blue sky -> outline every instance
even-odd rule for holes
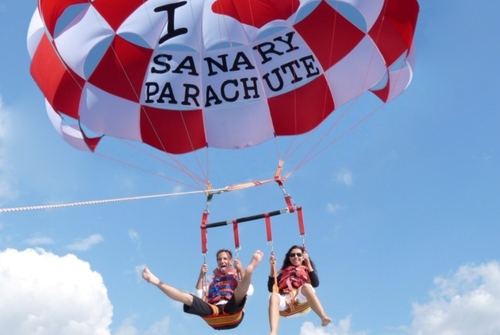
[[[320,283],[317,293],[334,323],[323,329],[314,314],[281,321],[280,333],[300,335],[425,335],[466,334],[491,335],[500,333],[500,273],[498,240],[500,236],[500,118],[498,111],[500,75],[498,38],[500,3],[493,1],[481,6],[470,1],[422,0],[416,36],[418,51],[414,80],[406,91],[297,172],[286,182],[286,189],[304,209],[307,248],[319,271]],[[202,193],[79,207],[0,213],[0,328],[11,334],[64,334],[97,334],[130,335],[215,333],[199,319],[182,313],[182,308],[139,278],[139,271],[146,264],[163,280],[185,291],[192,291],[203,258],[200,251],[199,223],[206,202]],[[192,191],[188,187],[73,148],[60,139],[46,116],[43,97],[29,74],[30,59],[26,47],[26,32],[37,1],[0,1],[0,208],[19,207]],[[254,275],[255,292],[247,304],[245,320],[240,327],[226,334],[267,334],[267,283],[269,250],[262,221],[254,221],[240,226],[242,263],[246,264],[255,249],[264,250],[264,260]],[[271,178],[277,161],[269,153],[272,143],[241,152],[211,152],[211,179],[216,188],[244,181]],[[280,189],[272,184],[215,196],[210,207],[212,222],[284,208]],[[280,260],[290,245],[301,243],[294,215],[283,215],[273,220],[274,248]],[[226,227],[209,230],[209,267],[215,266],[214,253],[220,247],[232,247],[232,229]],[[111,142],[103,149],[110,157],[134,157],[122,145]],[[363,98],[353,107],[356,114],[379,107],[372,98]],[[141,158],[141,164],[154,172],[169,173]]]

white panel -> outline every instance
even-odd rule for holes
[[[203,41],[205,49],[209,49],[222,43],[232,43],[236,45],[248,45],[248,39],[243,24],[230,16],[217,14],[212,11],[211,7],[214,0],[204,1],[204,7],[202,20],[203,24]]]
[[[80,150],[85,151],[91,151],[85,142],[83,135],[77,125],[69,126],[71,125],[63,125],[63,121],[62,117],[58,114],[46,100],[46,110],[50,120],[55,129],[62,138],[69,144],[73,147]]]
[[[30,22],[30,23],[27,35],[27,46],[30,58],[33,58],[35,52],[42,38],[45,31],[43,23],[39,13],[38,8],[37,8],[34,13]]]
[[[93,48],[106,39],[114,36],[114,32],[108,24],[102,17],[93,7],[90,7],[84,11],[77,17],[73,21],[55,40],[56,45],[63,60],[81,77],[88,79],[84,71],[85,64]],[[92,58],[91,63],[96,63],[99,61]]]
[[[367,25],[368,31],[369,31],[376,21],[379,16],[384,4],[385,0],[338,0],[339,2],[343,2],[348,4],[354,7],[362,14],[365,19]]]
[[[116,137],[129,139],[137,141],[141,141],[140,130],[140,105],[136,103],[126,100],[110,94],[92,85],[88,84],[84,87],[80,108],[80,122],[94,132]]]
[[[331,87],[335,102],[336,107],[337,107],[360,95],[378,83],[383,77],[387,71],[384,61],[370,37],[366,36],[348,55],[325,73]]]
[[[209,147],[236,149],[253,146],[272,138],[274,136],[274,132],[266,100],[247,105],[223,109],[212,109],[204,111],[204,118],[207,141]]]
[[[389,76],[390,88],[387,102],[395,98],[403,92],[408,86],[412,80],[413,72],[409,65],[395,71],[390,71]]]
[[[146,40],[152,48],[158,48],[168,50],[179,50],[202,51],[202,40],[201,31],[203,6],[201,1],[189,1],[185,4],[179,7],[175,8],[175,13],[173,25],[173,29],[187,29],[187,33],[178,35],[173,38],[167,40],[158,45],[159,39],[168,33],[168,15],[167,11],[162,11],[154,12],[155,8],[171,3],[175,3],[178,1],[158,0],[151,0],[146,2],[134,13],[129,18],[126,23],[120,28],[119,32],[122,33],[130,30],[135,32],[139,31],[141,36]],[[130,24],[135,27],[126,27]],[[153,28],[152,32],[147,30]]]

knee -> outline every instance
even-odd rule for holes
[[[310,284],[304,284],[303,286],[302,284],[301,290],[300,288],[302,294],[306,296],[310,296],[310,295],[314,294],[314,290]]]
[[[278,294],[274,293],[270,295],[269,300],[270,305],[277,305],[279,304],[280,298]]]

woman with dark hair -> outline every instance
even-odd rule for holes
[[[271,271],[268,281],[268,289],[271,294],[269,300],[269,313],[270,335],[277,335],[279,320],[280,315],[284,317],[307,312],[311,309],[320,317],[322,326],[329,324],[332,320],[325,313],[321,304],[315,293],[314,287],[319,287],[319,280],[313,263],[309,256],[303,247],[293,245],[287,252],[281,269],[276,273],[276,258],[272,254],[270,259]]]

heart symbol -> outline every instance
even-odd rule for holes
[[[271,0],[253,0],[249,1],[233,0],[218,0],[212,4],[213,13],[230,16],[242,23],[259,28],[272,21],[277,20],[286,20],[299,9],[300,1],[298,0],[283,1]]]

